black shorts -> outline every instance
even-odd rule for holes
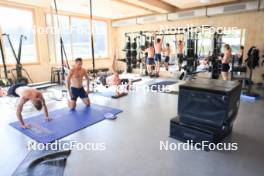
[[[71,91],[73,95],[73,97],[71,97],[71,100],[76,101],[79,96],[81,99],[86,98],[88,98],[88,96],[83,87],[81,88],[79,88],[71,87]]]
[[[147,65],[154,65],[154,59],[152,58],[147,58]]]
[[[161,62],[161,54],[155,54],[154,58],[156,62]]]
[[[168,56],[165,57],[165,62],[168,63],[170,59],[170,57]]]
[[[7,93],[9,97],[10,96],[19,97],[18,93],[17,95],[16,93],[16,89],[20,87],[26,86],[26,84],[17,84],[13,85],[9,88]]]
[[[222,72],[228,72],[230,68],[229,64],[225,63],[223,63],[222,66]]]
[[[106,78],[107,80],[107,75],[104,75],[99,78],[99,79],[103,86],[106,86],[107,85]]]
[[[179,54],[177,55],[179,63],[182,63],[183,61],[183,54]]]

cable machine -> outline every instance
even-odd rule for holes
[[[8,77],[8,73],[6,64],[5,59],[4,51],[3,49],[2,38],[0,38],[0,49],[2,61],[3,66],[4,70],[4,78],[1,79],[0,81],[1,81],[0,85],[3,86],[8,86],[12,85],[12,79],[9,79]]]
[[[220,32],[222,31],[217,31],[219,32],[215,32],[213,38],[213,51],[211,59],[211,78],[214,79],[219,79],[219,78],[221,71],[221,60],[219,58],[221,55],[221,50],[223,42],[222,41],[222,36],[225,35]]]
[[[95,64],[94,48],[94,42],[93,27],[93,15],[92,6],[93,8],[92,4],[92,0],[89,0],[90,12],[89,10],[90,14],[90,31],[91,35],[90,36],[91,47],[92,61],[93,69],[92,67],[93,71],[93,76],[92,91],[95,92],[96,92],[96,79]]]
[[[11,40],[9,34],[3,34],[3,36],[6,36],[9,44],[11,48],[12,53],[16,61],[16,68],[12,69],[11,68],[11,73],[13,77],[15,85],[16,84],[23,84],[27,85],[29,82],[29,80],[32,84],[33,82],[28,73],[22,66],[21,62],[21,58],[22,48],[23,40],[26,40],[26,36],[22,35],[20,35],[19,45],[18,49],[18,53],[16,53],[16,52],[13,45]],[[24,71],[26,73],[27,77],[24,77],[22,73]],[[14,73],[14,72],[16,72],[16,77]]]

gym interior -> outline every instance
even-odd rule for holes
[[[1,51],[0,70],[0,160],[1,176],[47,176],[88,176],[170,176],[174,175],[191,176],[230,176],[262,176],[264,172],[263,166],[264,124],[264,100],[264,0],[84,0],[0,0],[0,47]]]

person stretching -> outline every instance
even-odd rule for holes
[[[115,51],[112,64],[111,66],[113,74],[114,75],[108,76],[101,76],[100,79],[101,83],[105,86],[116,86],[116,96],[120,96],[125,94],[125,93],[120,91],[119,88],[120,85],[127,85],[127,90],[128,90],[132,82],[127,79],[122,79],[120,78],[118,69],[117,60],[118,60],[117,51]]]

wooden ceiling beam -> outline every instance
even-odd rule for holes
[[[120,3],[134,7],[142,9],[150,12],[151,14],[156,13],[157,13],[157,12],[149,8],[138,5],[124,0],[112,0],[117,2]]]
[[[177,7],[174,6],[163,1],[157,0],[137,0],[143,2],[150,5],[150,6],[154,6],[158,8],[162,9],[169,12],[173,12],[177,10]]]

